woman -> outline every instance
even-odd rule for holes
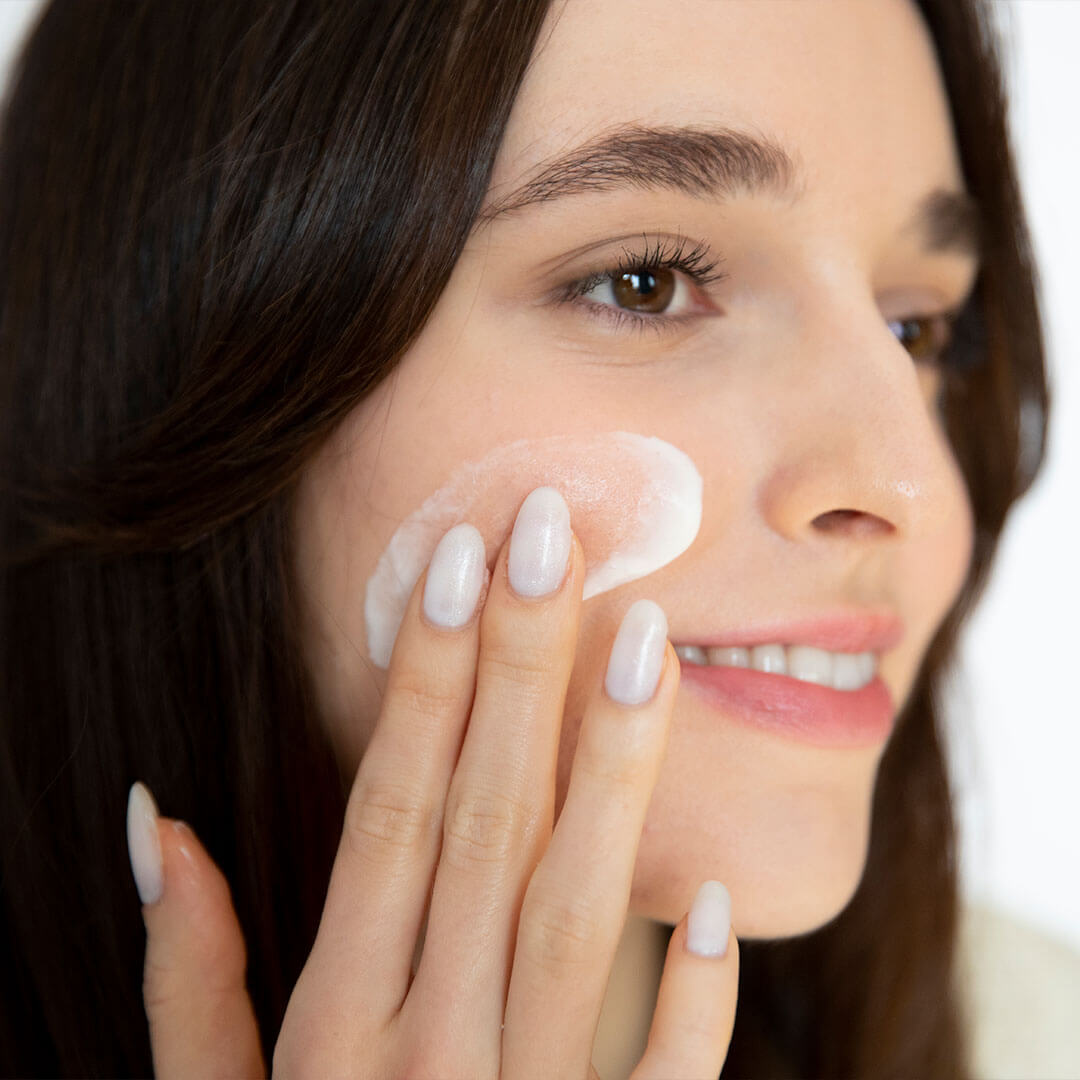
[[[1048,401],[1033,280],[986,13],[973,2],[667,3],[465,2],[49,6],[20,58],[0,140],[4,200],[4,804],[5,1070],[17,1073],[156,1074],[581,1075],[694,1075],[964,1076],[965,1021],[952,981],[957,905],[952,819],[935,702],[962,620],[983,587],[1007,512],[1034,477],[1021,469],[1021,412],[1040,453]]]

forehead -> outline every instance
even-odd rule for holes
[[[839,200],[894,194],[899,202],[932,185],[962,186],[947,104],[931,40],[913,0],[663,0],[554,0],[514,107],[493,173],[491,191],[493,198],[542,169],[545,162],[613,127],[634,122],[664,125],[717,124],[768,136],[788,149],[798,162],[809,189],[830,192]]]

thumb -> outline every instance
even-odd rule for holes
[[[147,935],[142,993],[149,1025],[155,1076],[160,1080],[198,1076],[208,1078],[265,1077],[265,1070],[254,1012],[245,985],[246,949],[226,880],[189,827],[182,822],[160,818],[152,795],[142,782],[133,784],[128,799],[127,834],[133,874],[143,905],[142,912]]]

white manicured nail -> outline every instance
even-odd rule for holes
[[[440,541],[431,558],[425,583],[423,598],[423,611],[428,620],[437,626],[450,629],[462,627],[472,619],[483,586],[486,565],[484,540],[478,530],[470,524],[462,523],[450,529]]]
[[[139,896],[142,904],[152,904],[160,900],[163,890],[163,862],[157,826],[158,810],[155,801],[148,788],[140,782],[135,782],[130,789],[127,812],[127,840],[132,871]]]
[[[611,650],[605,680],[606,693],[615,701],[625,705],[639,705],[648,701],[655,692],[662,670],[667,640],[668,626],[665,613],[655,602],[643,599],[635,602],[624,615]]]
[[[687,950],[701,956],[720,958],[726,956],[731,920],[731,899],[727,889],[720,881],[708,880],[700,886],[688,916],[686,944]]]
[[[518,513],[513,530],[508,557],[508,574],[511,586],[517,594],[526,597],[540,597],[555,592],[565,578],[571,547],[571,533],[569,509],[560,493],[552,487],[540,487],[531,492],[524,501]]]

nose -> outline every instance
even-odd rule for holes
[[[784,351],[771,358],[769,366],[777,381],[770,397],[769,421],[773,456],[764,471],[758,493],[759,507],[770,528],[787,539],[873,542],[927,537],[954,522],[963,482],[913,358],[890,330],[872,297],[854,298],[850,293],[806,305],[776,346]]]

